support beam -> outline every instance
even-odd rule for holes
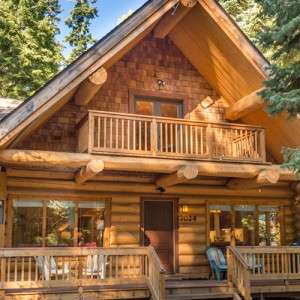
[[[197,0],[180,0],[180,1],[182,5],[182,6],[190,8],[192,8],[195,4],[196,6]]]
[[[257,94],[263,89],[259,89],[244,97],[235,103],[226,110],[226,119],[229,120],[233,121],[241,118],[245,116],[250,113],[260,109],[263,107],[264,103],[263,99]]]
[[[259,188],[266,185],[271,185],[275,184],[279,181],[280,177],[280,171],[278,170],[274,170],[271,169],[267,170],[262,170],[255,178],[247,179],[232,179],[228,182],[227,186],[232,189],[250,189]]]
[[[154,38],[158,38],[162,39],[166,37],[172,30],[187,14],[190,10],[191,8],[184,6],[182,6],[178,8],[177,9],[174,13],[170,13],[163,17],[156,26],[153,31]]]
[[[156,181],[156,185],[159,187],[164,188],[176,185],[176,184],[183,183],[189,180],[196,178],[198,175],[198,168],[195,166],[187,165],[189,166],[184,166],[180,168],[177,172],[167,175],[162,176]]]
[[[104,170],[104,162],[101,160],[91,160],[86,166],[81,168],[75,175],[75,181],[80,184],[81,184],[92,178],[102,171]]]
[[[176,172],[181,166],[186,165],[196,166],[200,176],[210,176],[242,178],[252,178],[256,176],[263,170],[278,170],[280,174],[280,180],[287,181],[300,181],[300,176],[288,169],[284,169],[279,165],[251,164],[241,164],[225,162],[203,161],[194,161],[170,159],[147,158],[135,157],[124,157],[104,155],[94,155],[83,153],[74,153],[36,150],[26,150],[8,149],[0,151],[0,164],[5,167],[14,166],[31,167],[36,166],[40,167],[65,168],[77,169],[85,166],[92,160],[103,160],[106,170],[119,171],[126,171],[152,173],[161,173],[168,174]]]
[[[89,102],[103,85],[106,82],[107,78],[107,72],[105,68],[102,67],[99,69],[91,75],[85,80],[81,83],[74,97],[75,103],[75,104],[80,106],[87,105]]]
[[[119,182],[97,182],[91,181],[84,184],[78,184],[74,181],[56,180],[50,180],[14,178],[8,178],[8,187],[9,191],[15,188],[25,189],[54,190],[55,192],[62,191],[81,191],[92,192],[115,193],[122,193],[151,194],[186,195],[190,195],[203,196],[207,195],[216,196],[239,196],[265,198],[265,197],[272,198],[278,198],[283,199],[292,198],[294,194],[292,190],[285,188],[274,188],[264,187],[259,190],[257,189],[250,189],[234,190],[224,187],[188,185],[179,185],[167,188],[164,193],[160,192],[155,184]]]

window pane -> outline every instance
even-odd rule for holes
[[[60,201],[52,200],[47,203],[47,225],[46,244],[49,246],[74,246],[74,239],[75,217],[75,203],[68,201]]]
[[[235,214],[235,224],[234,233],[236,241],[238,244],[247,245],[255,245],[255,206],[245,205],[234,206]]]
[[[232,220],[232,215],[231,211],[230,206],[210,206],[210,242],[213,244],[221,244],[219,245],[229,244],[231,240]]]
[[[78,228],[79,234],[78,232],[79,244],[81,246],[87,246],[91,247],[94,246],[103,247],[104,220],[104,216],[105,202],[103,201],[97,201],[93,202],[80,202],[78,206]]]
[[[180,117],[179,112],[179,104],[175,103],[160,103],[160,115],[163,117],[169,117],[176,118]]]
[[[154,115],[154,103],[151,101],[141,100],[137,100],[135,104],[135,112],[136,114],[147,115]]]
[[[32,201],[14,200],[13,203],[13,235],[12,239],[14,248],[15,247],[42,246],[42,227],[43,201]]]

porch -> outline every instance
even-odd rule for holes
[[[294,296],[300,294],[300,249],[296,247],[228,247],[227,251],[228,273],[227,281],[202,280],[189,278],[178,275],[167,275],[164,270],[157,255],[152,247],[136,247],[134,248],[11,248],[2,248],[0,252],[1,260],[1,299],[44,299],[83,299],[87,297],[106,299],[162,299],[243,299],[248,300],[263,295],[267,297],[277,295]]]

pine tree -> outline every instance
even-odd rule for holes
[[[271,63],[268,79],[265,83],[266,88],[261,94],[268,106],[268,112],[272,115],[277,114],[283,111],[287,111],[290,117],[295,117],[299,116],[300,110],[300,22],[300,6],[298,0],[255,0],[261,5],[262,9],[261,13],[273,21],[264,27],[262,32],[258,36],[259,41],[264,50],[272,50]],[[283,153],[286,160],[286,166],[300,173],[300,148],[296,149],[285,149]]]
[[[75,0],[75,5],[71,12],[69,18],[64,23],[71,29],[70,34],[66,36],[65,40],[73,47],[73,49],[67,61],[69,63],[76,59],[80,55],[87,50],[89,46],[95,42],[94,38],[93,38],[89,28],[90,26],[91,20],[97,16],[97,9],[93,6],[98,0]]]
[[[59,7],[58,0],[0,0],[0,92],[1,96],[22,99],[26,98],[31,95],[52,77],[56,74],[62,61],[61,48],[55,37],[59,30],[57,26]]]

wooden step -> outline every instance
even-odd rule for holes
[[[167,296],[167,300],[193,300],[212,299],[233,299],[233,294],[232,292],[229,292],[225,293],[210,293],[192,294],[185,294],[169,295]]]
[[[218,294],[233,293],[233,288],[229,287],[227,281],[221,281],[221,282],[210,280],[181,280],[177,281],[166,281],[166,295],[189,295],[198,294],[196,295],[203,294]]]

